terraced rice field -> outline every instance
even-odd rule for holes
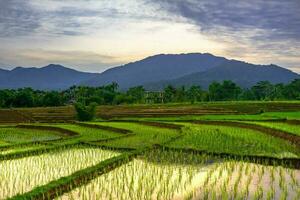
[[[166,142],[172,138],[177,136],[180,134],[179,131],[157,127],[147,126],[134,123],[122,122],[97,122],[96,124],[104,125],[119,128],[125,127],[133,133],[130,137],[124,137],[116,140],[112,140],[104,143],[102,142],[99,143],[109,147],[122,147],[127,148],[125,147],[134,148],[138,148],[150,146],[154,144],[157,144]]]
[[[97,178],[88,184],[75,189],[69,192],[56,199],[123,199],[190,199],[256,199],[261,198],[270,199],[295,199],[299,198],[300,170],[286,169],[282,167],[265,166],[261,165],[234,161],[228,161],[220,159],[216,159],[206,155],[189,154],[174,152],[154,150],[111,172]]]
[[[53,131],[42,130],[40,131],[36,131],[28,129],[24,129],[11,127],[12,128],[1,128],[0,137],[0,141],[6,142],[9,143],[31,142],[42,141],[46,141],[59,139],[63,137],[62,135]]]
[[[298,157],[300,156],[298,148],[283,140],[273,137],[264,134],[258,131],[251,130],[247,130],[240,128],[221,126],[207,125],[203,125],[185,124],[185,128],[183,128],[184,136],[166,145],[175,148],[189,148],[206,151],[220,153],[229,153],[239,155],[257,155],[270,156],[282,158],[283,157]]]
[[[32,189],[37,186],[45,184],[51,181],[59,178],[65,176],[69,175],[79,170],[95,164],[118,154],[114,152],[100,149],[86,148],[76,148],[68,150],[64,150],[58,153],[47,153],[39,156],[35,156],[19,159],[2,161],[0,164],[1,171],[0,174],[0,188],[1,194],[0,198],[3,199],[19,194],[30,191]]]
[[[299,125],[286,123],[282,122],[247,122],[250,123],[256,124],[267,127],[284,131],[295,135],[300,136],[300,123]]]
[[[0,126],[0,199],[80,199],[84,200],[113,199],[127,200],[154,199],[164,200],[201,199],[279,199],[300,200],[300,146],[297,142],[300,138],[297,114],[290,112],[284,112],[281,118],[278,113],[265,113],[257,115],[210,115],[167,117],[152,117],[136,118],[129,116],[125,118],[114,118],[120,121],[107,121],[99,118],[92,122],[80,123],[27,123],[20,125],[12,124]],[[58,111],[63,112],[63,108]]]

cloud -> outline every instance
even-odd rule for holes
[[[244,30],[259,29],[268,31],[269,35],[266,36],[270,39],[300,39],[300,0],[288,0],[284,1],[278,0],[272,0],[268,1],[262,0],[242,1],[238,0],[217,0],[213,1],[209,0],[200,0],[202,1],[194,0],[179,1],[167,0],[151,0],[160,6],[160,9],[164,9],[173,14],[179,15],[189,20],[198,25],[201,31],[208,32],[216,30],[220,27],[226,28],[229,31],[239,31]],[[257,38],[264,36],[262,35],[256,35]]]
[[[0,51],[0,60],[4,60],[5,62],[12,63],[13,66],[9,67],[12,68],[15,66],[28,66],[41,67],[49,64],[50,63],[61,64],[84,71],[101,72],[108,68],[112,66],[116,66],[121,64],[117,59],[111,56],[104,55],[98,54],[94,52],[84,51],[61,51],[55,50],[33,49],[24,49],[16,51],[17,50],[11,51]]]
[[[267,1],[263,0],[242,1],[238,0],[200,0],[179,0],[175,1],[171,0],[149,0],[149,2],[156,4],[160,10],[164,10],[170,14],[179,17],[187,23],[191,23],[198,27],[199,34],[203,34],[215,41],[222,43],[225,47],[223,50],[224,55],[246,60],[250,61],[254,61],[262,63],[271,62],[277,62],[286,66],[299,66],[300,58],[300,0],[288,0],[284,1],[278,0],[271,0]]]
[[[161,53],[208,52],[225,56],[231,58],[244,60],[250,62],[266,64],[275,63],[286,67],[291,66],[294,71],[300,62],[300,0],[254,0],[250,1],[232,0],[84,0],[23,0],[0,0],[0,61],[14,65],[31,65],[40,66],[52,62],[59,62],[82,68],[86,66],[88,71],[93,71],[122,62],[128,62],[144,56]],[[112,55],[107,59],[105,55]]]
[[[30,0],[26,1],[16,0],[10,0],[8,1],[0,0],[0,37],[5,38],[5,37],[30,36],[58,37],[63,35],[72,36],[87,35],[105,28],[115,23],[120,23],[126,20],[171,20],[165,13],[157,13],[156,9],[151,7],[143,1],[127,0],[103,0],[99,1],[81,0],[70,0],[66,1],[48,0]]]
[[[0,3],[0,37],[5,37],[20,36],[29,34],[35,31],[40,25],[39,18],[39,14],[34,12],[29,5],[27,1],[23,1],[13,0],[7,1],[1,0]]]

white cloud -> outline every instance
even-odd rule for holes
[[[108,67],[140,59],[154,54],[165,53],[207,52],[231,58],[244,60],[249,62],[265,64],[272,63],[281,65],[297,71],[300,61],[300,46],[299,35],[295,34],[300,28],[296,25],[300,23],[299,14],[293,12],[300,4],[293,0],[286,1],[272,0],[265,4],[260,0],[255,0],[258,4],[236,1],[225,6],[216,2],[222,3],[223,0],[214,2],[206,0],[200,2],[193,0],[182,1],[158,0],[68,0],[64,1],[56,0],[33,0],[23,1],[13,0],[0,2],[0,61],[10,65],[33,66],[41,66],[50,63],[61,63],[85,71],[100,71]],[[281,19],[291,19],[290,23],[277,21]],[[278,12],[278,5],[282,5],[280,10]],[[276,16],[270,18],[275,12]],[[265,11],[261,9],[267,7]]]

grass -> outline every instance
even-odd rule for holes
[[[45,148],[47,145],[37,144],[34,144],[26,146],[14,147],[6,149],[0,151],[0,155],[6,155],[12,153],[18,153],[25,152],[30,150],[34,150],[41,149]]]
[[[232,161],[217,164],[215,169],[211,169],[208,173],[210,176],[205,177],[205,184],[201,185],[188,196],[192,199],[299,199],[300,195],[299,190],[299,185],[300,183],[298,179],[300,174],[300,170],[292,170],[281,167],[265,166],[255,164]]]
[[[289,120],[300,120],[300,111],[297,111],[293,112],[271,112],[263,113],[262,116],[267,117],[272,117],[285,118]]]
[[[246,122],[249,123],[256,124],[267,127],[279,130],[285,131],[285,132],[300,136],[300,126],[298,125],[294,125],[281,122]]]
[[[129,118],[122,118],[122,120],[128,120],[157,121],[164,121],[168,122],[181,121],[200,120],[229,120],[248,121],[256,121],[267,120],[271,120],[286,119],[278,116],[273,116],[253,115],[248,115],[244,114],[240,115],[236,114],[238,115],[186,115],[182,116],[164,117],[153,117],[133,118],[135,117]]]
[[[78,148],[80,147],[68,150],[66,150],[54,153],[47,153],[42,155],[19,159],[15,160],[11,160],[1,161],[0,164],[1,171],[0,172],[0,199],[5,199],[12,196],[30,191],[35,187],[41,185],[45,184],[51,181],[56,179],[70,174],[78,170],[94,165],[99,162],[114,156],[118,155],[118,153],[113,152],[105,150],[92,148]]]
[[[179,135],[179,131],[174,130],[172,129],[168,129],[149,126],[142,125],[134,123],[120,122],[95,122],[92,124],[97,124],[115,127],[118,128],[125,128],[123,129],[131,130],[134,135],[129,137],[125,137],[120,139],[110,141],[103,143],[102,144],[106,146],[113,147],[122,147],[137,148],[148,147],[154,144],[163,143],[176,136]]]
[[[257,131],[244,129],[240,128],[220,126],[208,125],[200,125],[188,124],[184,123],[185,127],[183,130],[184,136],[168,144],[169,147],[181,148],[185,148],[208,151],[218,153],[229,153],[239,155],[252,155],[263,156],[280,157],[278,158],[287,157],[300,157],[300,151],[289,143],[283,140],[269,136]]]
[[[98,129],[96,128],[83,127],[78,125],[72,124],[47,124],[45,125],[50,126],[62,128],[64,129],[73,131],[79,134],[79,136],[80,140],[85,141],[89,141],[105,139],[109,138],[116,137],[120,136],[120,134],[110,131]]]
[[[27,142],[42,141],[46,141],[58,139],[62,138],[63,136],[53,131],[41,131],[26,129],[16,128],[12,127],[10,128],[1,128],[0,131],[0,141],[3,141],[7,143],[20,143]]]
[[[217,102],[215,103],[201,103],[193,105],[186,104],[118,106],[114,107],[106,106],[101,112],[110,112],[109,114],[116,115],[132,111],[133,115],[126,116],[120,119],[128,119],[152,121],[167,121],[174,124],[184,125],[179,131],[168,127],[158,127],[159,124],[147,124],[128,122],[97,121],[87,123],[108,126],[105,130],[94,127],[86,127],[74,124],[64,123],[55,124],[51,123],[43,124],[35,123],[36,126],[49,126],[62,128],[61,132],[46,130],[0,126],[0,199],[12,198],[17,200],[24,199],[127,199],[234,199],[300,199],[300,164],[300,148],[285,140],[246,127],[242,128],[218,125],[192,124],[183,120],[193,120],[241,121],[271,128],[270,131],[281,130],[299,137],[299,126],[282,122],[263,121],[276,119],[300,120],[300,112],[287,112],[298,109],[299,102],[252,102]],[[150,117],[153,113],[165,112],[178,114],[182,112],[186,114],[196,111],[200,113],[214,113],[206,115],[166,116],[140,118],[134,117],[137,111]],[[51,114],[53,121],[58,113],[71,112],[71,108],[67,109],[63,107],[54,112],[52,108],[47,108],[45,113],[43,108],[35,110],[37,116],[45,119]],[[254,114],[261,110],[268,111],[286,110],[286,112],[266,112],[261,114]],[[123,129],[124,133],[118,133],[108,127]],[[63,130],[68,130],[79,134],[64,134]],[[218,111],[223,113],[230,112],[235,115],[219,115]],[[104,150],[115,147],[119,151]],[[137,150],[125,151],[126,148]],[[94,146],[84,146],[88,143]],[[240,114],[244,112],[253,114]],[[31,108],[25,111],[31,112]]]
[[[298,187],[300,183],[299,179],[300,171],[278,167],[267,166],[226,160],[220,160],[204,154],[190,154],[179,152],[153,150],[116,169],[93,180],[89,183],[73,190],[57,198],[58,200],[77,199],[118,199],[122,200],[157,199],[161,200],[166,199],[254,199],[260,195],[264,196],[268,195],[277,199],[285,196],[291,199],[296,199],[299,194]]]
[[[188,191],[192,181],[201,170],[203,170],[206,164],[208,157],[204,155],[191,155],[161,151],[156,150],[147,153],[143,156],[129,163],[124,165],[109,173],[97,178],[90,183],[74,190],[57,199],[125,199],[170,199],[173,197],[182,195]],[[173,160],[179,162],[173,164],[168,162]]]

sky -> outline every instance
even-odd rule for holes
[[[202,53],[207,53],[257,64],[276,64],[294,71],[300,73],[300,0],[162,0],[21,0],[0,0],[0,68],[11,69],[17,66],[30,67],[41,67],[52,63],[59,64],[82,71],[101,72],[111,67],[142,59],[155,54]]]

